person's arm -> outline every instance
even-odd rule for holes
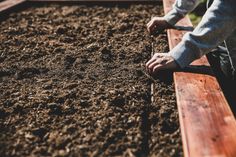
[[[194,31],[185,35],[180,43],[173,49],[169,53],[170,56],[173,57],[180,67],[183,68],[190,64],[193,61],[199,58],[210,51],[215,48],[227,38],[236,28],[236,0],[215,0],[211,6],[207,11],[203,17],[203,18],[199,24],[194,30]]]
[[[174,25],[188,13],[190,12],[199,4],[200,0],[176,0],[173,6],[173,9],[163,17],[154,17],[149,21],[147,25],[147,29],[149,33],[153,33],[157,30],[159,30],[161,31],[165,29],[174,28]]]
[[[173,6],[173,9],[164,16],[164,18],[169,24],[174,25],[180,20],[184,17],[189,13],[195,9],[200,2],[200,0],[176,0]]]
[[[154,73],[160,70],[165,69],[173,69],[179,66],[183,68],[189,65],[193,61],[197,59],[206,54],[215,48],[227,38],[236,28],[236,10],[235,8],[236,4],[236,0],[215,0],[211,6],[207,11],[203,17],[203,18],[196,28],[195,28],[193,32],[185,34],[181,42],[167,54],[161,53],[152,57],[146,64],[147,69],[150,73]]]

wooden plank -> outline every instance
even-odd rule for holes
[[[236,157],[236,123],[235,118],[224,96],[218,83],[211,70],[204,72],[191,72],[191,70],[187,72],[175,72],[174,77],[177,100],[183,145],[184,153],[185,157]],[[170,49],[174,48],[181,40],[185,32],[184,31],[168,30],[168,37]],[[190,64],[196,67],[199,66],[210,69],[210,67],[206,57],[202,57],[202,58]],[[163,0],[165,13],[171,10],[174,0]],[[179,22],[178,25],[185,26],[192,26],[190,19],[186,17]]]
[[[10,9],[26,1],[27,0],[6,0],[2,2],[0,2],[0,13],[1,13]]]

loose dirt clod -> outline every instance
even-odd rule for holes
[[[0,131],[0,156],[113,156],[117,155],[124,156],[147,156],[176,157],[182,156],[179,128],[175,97],[172,82],[172,75],[161,74],[161,78],[153,79],[144,71],[144,64],[150,58],[151,46],[153,41],[146,30],[146,24],[153,15],[163,15],[162,7],[158,5],[123,4],[117,5],[108,3],[99,5],[74,5],[70,6],[48,5],[28,8],[24,11],[10,14],[6,20],[0,22]],[[167,52],[167,38],[164,32],[155,37],[155,52]],[[150,85],[155,81],[155,87],[154,103],[151,103]]]

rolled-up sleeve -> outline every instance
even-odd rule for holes
[[[188,13],[192,11],[199,4],[200,0],[176,0],[173,6],[173,9],[164,16],[164,18],[169,24],[174,25]]]
[[[176,60],[179,65],[183,68],[190,64],[193,61],[197,59],[206,54],[216,47],[221,43],[235,30],[236,26],[236,0],[215,0],[211,6],[207,11],[199,24],[194,30],[193,32],[185,34],[181,42],[173,49],[169,52],[172,57]]]

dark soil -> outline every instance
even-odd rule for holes
[[[165,33],[158,35],[152,39],[146,30],[146,24],[151,16],[164,14],[160,5],[125,5],[84,5],[64,6],[56,5],[40,6],[36,8],[28,8],[24,11],[10,14],[8,18],[0,23],[0,132],[0,156],[113,156],[117,155],[124,156],[145,156],[178,157],[182,155],[181,144],[175,96],[170,74],[164,74],[155,81],[155,101],[151,103],[151,84],[153,80],[145,74],[144,64],[150,57],[152,49],[152,42],[154,43],[156,52],[167,52],[167,38]]]

